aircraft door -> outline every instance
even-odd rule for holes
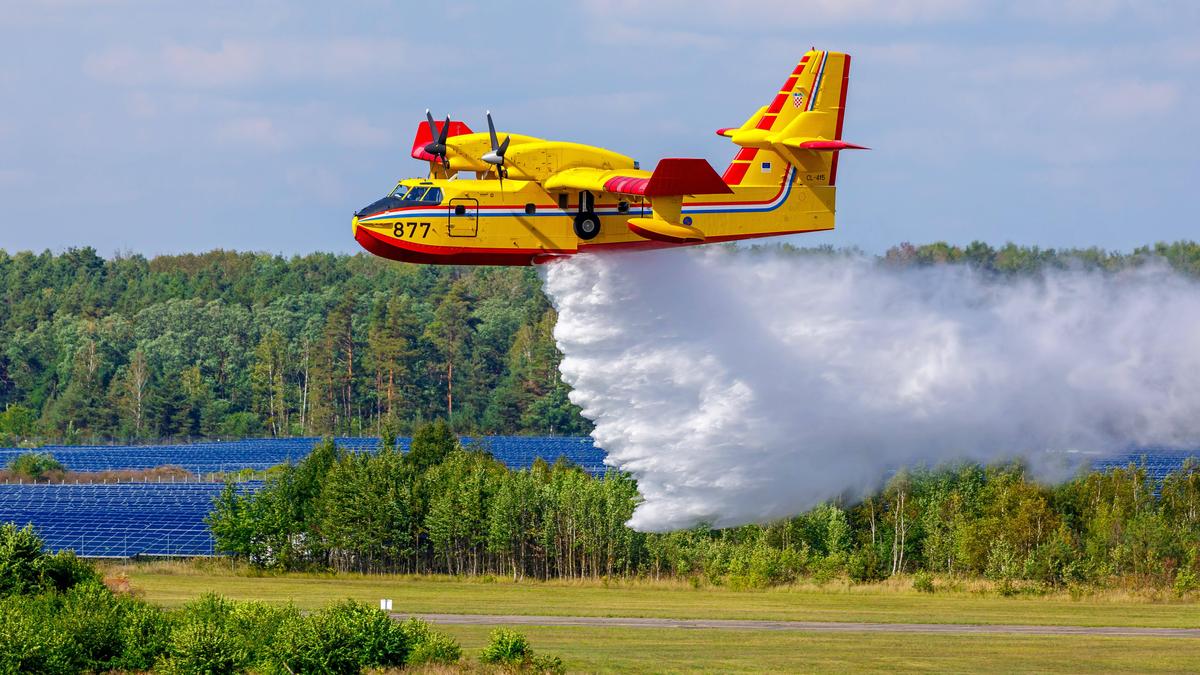
[[[459,198],[451,198],[448,203],[448,234],[452,237],[475,237],[478,233],[478,200],[474,198]]]

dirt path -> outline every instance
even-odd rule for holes
[[[482,625],[588,626],[699,629],[829,632],[883,632],[906,633],[1054,635],[1080,635],[1095,636],[1200,638],[1200,628],[1107,627],[1067,626],[1043,625],[873,623],[794,621],[692,619],[595,617],[460,614],[414,614],[434,624]],[[392,616],[403,619],[410,615],[398,613]]]

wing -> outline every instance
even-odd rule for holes
[[[585,167],[570,168],[553,174],[542,183],[547,191],[572,190],[584,190],[622,195],[649,197],[679,197],[698,194],[725,194],[733,192],[705,159],[681,158],[668,158],[660,161],[654,172],[632,169],[609,170]]]
[[[703,233],[687,224],[680,222],[682,200],[685,195],[733,193],[731,189],[704,159],[684,158],[668,158],[660,161],[652,173],[639,170],[607,170],[581,167],[563,170],[550,176],[542,185],[549,191],[570,189],[612,193],[619,196],[651,197],[652,217],[636,217],[628,219],[627,226],[634,233],[644,238],[672,244],[684,244],[704,241]]]

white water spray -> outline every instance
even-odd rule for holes
[[[582,256],[544,266],[545,287],[560,315],[554,335],[563,354],[562,373],[612,465],[635,475],[645,500],[629,523],[637,529],[660,531],[706,522],[724,527],[792,515],[839,495],[859,496],[876,487],[890,467],[959,459],[990,461],[1024,454],[1036,461],[1047,449],[1118,450],[1131,445],[1193,445],[1200,442],[1200,285],[1157,264],[1118,274],[1079,271],[1049,272],[1037,279],[995,280],[962,265],[897,270],[864,258],[705,249]]]

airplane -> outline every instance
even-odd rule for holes
[[[740,126],[716,130],[740,148],[720,176],[704,158],[665,158],[651,171],[644,171],[632,158],[598,147],[507,133],[501,141],[488,111],[488,133],[474,133],[462,120],[435,121],[430,110],[416,131],[411,157],[429,162],[428,177],[401,180],[385,197],[355,212],[352,223],[355,240],[370,253],[394,260],[426,264],[528,266],[583,252],[684,246],[833,229],[839,151],[867,148],[841,140],[851,59],[847,54],[813,49],[805,53],[768,105],[762,106]]]

